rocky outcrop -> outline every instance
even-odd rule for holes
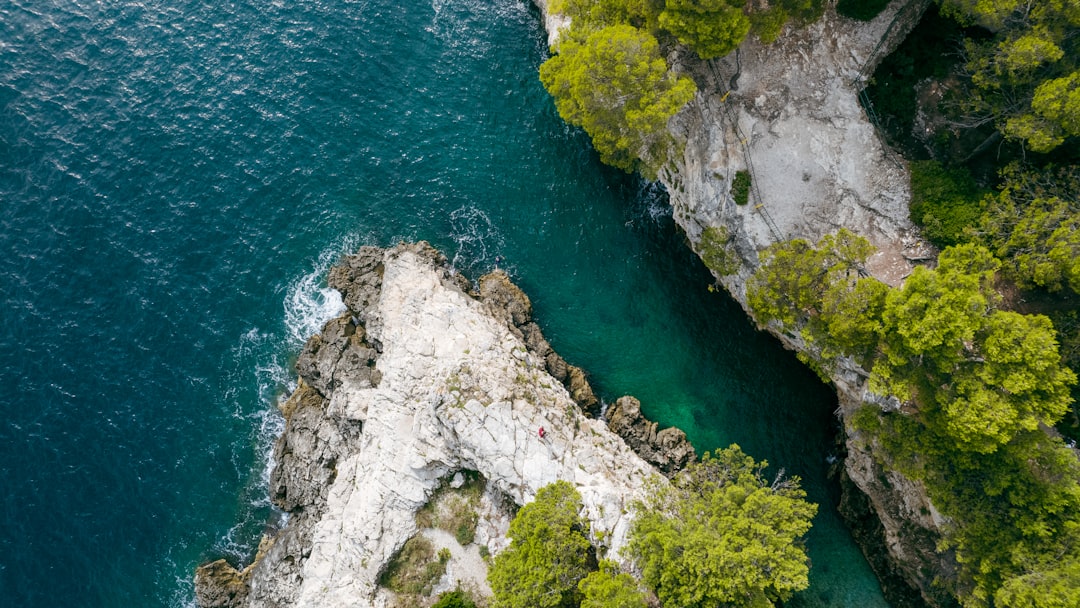
[[[532,321],[532,305],[527,295],[511,282],[505,272],[497,270],[482,277],[479,281],[479,299],[488,305],[489,309],[496,318],[502,319],[516,336],[523,340],[529,352],[542,362],[546,371],[568,389],[571,396],[581,409],[594,417],[600,413],[600,403],[587,380],[584,370],[576,366],[570,365],[555,352],[544,338],[538,325]]]
[[[812,242],[843,227],[865,237],[878,249],[865,270],[888,285],[900,285],[916,263],[933,259],[936,253],[921,238],[908,218],[909,176],[905,162],[884,145],[859,102],[857,93],[878,62],[903,40],[931,0],[896,0],[875,19],[864,24],[838,16],[830,5],[822,19],[803,29],[788,28],[776,43],[765,45],[750,37],[736,53],[706,63],[687,51],[674,50],[668,58],[675,68],[694,77],[700,93],[668,125],[685,147],[659,175],[670,195],[674,218],[695,247],[707,227],[723,227],[730,240],[726,247],[739,258],[737,272],[716,278],[746,308],[746,281],[758,264],[758,253],[772,243],[799,237]],[[880,524],[876,538],[864,537],[867,554],[888,552],[892,567],[932,605],[946,605],[934,578],[948,579],[952,571],[952,556],[935,552],[942,522],[921,485],[874,461],[869,438],[861,438],[846,424],[848,491],[861,491]],[[843,361],[831,372],[845,422],[864,402],[889,407],[894,400],[867,391],[867,372],[851,361]],[[737,173],[745,171],[751,176],[750,204],[736,205],[730,190]],[[768,327],[787,347],[814,355],[797,336]],[[546,14],[548,27],[562,22]]]
[[[220,561],[200,568],[197,595],[202,606],[315,607],[382,606],[388,599],[378,592],[378,579],[388,561],[418,529],[415,514],[444,482],[463,470],[476,471],[488,481],[488,491],[521,505],[530,500],[539,488],[560,478],[578,487],[595,544],[612,559],[621,559],[618,551],[625,541],[632,501],[642,497],[642,482],[658,473],[600,421],[584,414],[562,382],[575,385],[573,369],[554,353],[532,321],[529,299],[500,272],[485,276],[474,295],[468,282],[447,267],[443,256],[424,243],[387,249],[364,248],[330,272],[330,284],[341,291],[348,309],[308,342],[298,361],[300,385],[282,408],[287,425],[275,448],[276,465],[269,490],[275,503],[290,514],[287,526],[265,543],[255,564],[240,572]],[[488,533],[478,533],[494,551],[503,546]]]
[[[195,578],[196,592],[196,601],[199,606],[205,608],[227,608],[234,606],[244,605],[247,600],[249,586],[250,570],[239,571],[224,559],[220,559],[201,566],[196,570]]]
[[[609,428],[618,435],[640,456],[670,478],[696,458],[695,450],[682,430],[674,427],[658,430],[658,424],[647,419],[642,415],[639,400],[630,396],[625,396],[620,398],[606,410],[606,416]]]
[[[909,179],[906,164],[883,144],[857,98],[863,79],[918,20],[927,0],[897,0],[871,23],[859,23],[839,17],[830,9],[820,21],[805,29],[787,32],[769,47],[749,39],[736,54],[707,64],[688,60],[682,65],[695,76],[702,92],[671,124],[688,142],[675,170],[663,176],[671,196],[675,219],[695,244],[706,226],[724,226],[742,262],[737,273],[717,278],[745,306],[745,282],[757,265],[757,252],[778,241],[801,237],[812,242],[843,227],[868,238],[878,251],[868,262],[867,272],[888,284],[898,286],[917,263],[935,255],[908,219]],[[886,550],[892,570],[918,590],[926,602],[940,606],[948,603],[934,579],[952,574],[952,556],[935,551],[942,523],[921,485],[875,462],[868,439],[859,437],[847,424],[847,491],[860,491],[881,525],[877,536],[860,539],[873,564]],[[889,404],[889,399],[869,393],[866,372],[849,360],[831,371],[845,422],[863,403]],[[731,183],[737,171],[748,171],[752,182],[750,203],[740,207],[730,196]],[[788,348],[810,352],[796,336],[768,327]]]

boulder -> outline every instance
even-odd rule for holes
[[[672,476],[696,458],[696,452],[683,431],[674,427],[658,430],[658,424],[649,420],[642,415],[639,400],[630,396],[623,396],[609,407],[606,413],[609,428],[618,435],[640,456],[646,461],[655,466],[668,477]]]

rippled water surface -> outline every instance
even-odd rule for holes
[[[701,451],[737,441],[752,454],[800,476],[821,510],[810,538],[812,585],[792,606],[884,606],[876,582],[835,516],[824,480],[833,397],[792,356],[752,329],[732,301],[706,289],[710,277],[682,245],[659,192],[599,165],[581,134],[563,125],[534,75],[546,52],[537,13],[521,0],[445,0],[403,4],[383,0],[0,0],[0,382],[5,388],[0,429],[0,595],[10,607],[190,605],[192,568],[209,557],[246,558],[273,515],[265,498],[266,453],[281,424],[273,404],[291,383],[290,364],[304,339],[341,306],[322,280],[335,257],[361,244],[390,244],[400,239],[429,239],[474,277],[500,255],[536,304],[538,320],[565,358],[586,368],[605,399],[635,393],[653,418],[685,428]]]

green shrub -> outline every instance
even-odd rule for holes
[[[745,171],[737,171],[732,183],[732,194],[734,201],[737,205],[744,205],[748,204],[751,185],[751,178],[749,172]]]
[[[911,182],[912,194],[910,213],[912,221],[923,228],[925,236],[936,244],[943,247],[966,242],[965,229],[977,225],[982,214],[982,199],[985,193],[977,185],[969,172],[963,168],[946,168],[939,162],[930,160],[911,162]]]
[[[437,559],[433,546],[427,539],[421,536],[415,536],[404,544],[399,552],[390,562],[380,577],[379,584],[397,593],[413,595],[429,595],[434,585],[445,572],[447,564],[441,558]]]
[[[708,226],[702,233],[698,246],[702,260],[708,268],[723,276],[733,274],[738,271],[739,263],[739,258],[726,227]]]
[[[579,583],[579,589],[583,597],[580,608],[647,608],[646,600],[636,580],[628,574],[619,572],[617,564],[611,561],[606,560],[600,563],[600,569],[591,573]]]
[[[462,591],[459,589],[449,592],[442,593],[439,597],[437,602],[431,608],[476,608],[476,604]]]

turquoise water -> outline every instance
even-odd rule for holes
[[[321,282],[334,258],[359,245],[428,238],[475,278],[499,255],[531,297],[550,341],[568,360],[586,368],[605,399],[634,393],[652,417],[683,427],[701,450],[738,442],[750,453],[800,476],[821,510],[810,538],[813,585],[792,606],[884,606],[876,582],[831,509],[824,474],[834,400],[823,386],[772,340],[755,332],[729,298],[706,290],[710,278],[682,244],[660,192],[598,164],[582,134],[563,125],[534,75],[546,51],[537,13],[521,0],[444,0],[406,5],[380,0],[203,1],[191,0],[0,0],[0,383],[6,388],[0,409],[0,517],[0,596],[8,606],[183,606],[191,603],[190,572],[199,561],[223,555],[245,559],[273,515],[265,498],[267,451],[280,425],[274,403],[291,385],[290,363],[302,343],[340,304]]]

